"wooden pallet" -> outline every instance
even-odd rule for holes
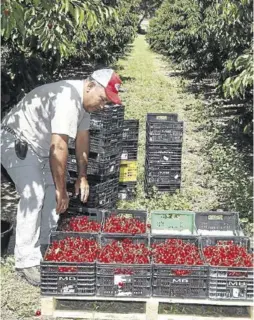
[[[251,301],[222,301],[203,299],[194,299],[146,298],[103,297],[99,297],[95,296],[91,297],[63,296],[48,297],[44,296],[41,299],[41,309],[42,315],[47,316],[66,318],[90,320],[235,320],[239,320],[239,318],[225,317],[211,317],[188,315],[158,314],[159,303],[182,304],[212,305],[221,306],[248,307],[249,313],[249,317],[241,317],[240,320],[248,320],[253,319],[253,309],[254,303]],[[94,301],[111,302],[124,302],[129,301],[130,303],[135,302],[142,302],[146,304],[145,313],[107,313],[94,311],[76,310],[62,310],[57,308],[58,302],[63,302],[67,300],[68,302],[73,301],[96,302]]]

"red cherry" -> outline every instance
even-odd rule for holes
[[[41,316],[41,311],[39,310],[37,310],[35,314],[37,316]]]
[[[119,282],[118,285],[121,289],[123,286],[123,282]]]

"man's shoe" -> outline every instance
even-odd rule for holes
[[[35,266],[33,267],[32,267],[20,269],[17,268],[16,270],[20,276],[24,277],[30,284],[36,286],[40,286],[41,281],[40,272],[40,266]]]

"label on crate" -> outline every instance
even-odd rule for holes
[[[127,194],[125,193],[120,193],[119,192],[118,197],[120,200],[125,200],[127,198]]]
[[[131,296],[132,294],[131,288],[130,284],[132,283],[132,277],[131,275],[119,274],[118,275],[114,275],[114,285],[117,286],[117,296]]]
[[[128,158],[128,153],[122,153],[121,156],[121,160],[127,160]]]
[[[228,285],[226,286],[231,287],[246,287],[247,285],[248,284],[244,281],[230,280],[232,281],[228,281]]]
[[[171,281],[172,284],[176,283],[180,284],[184,284],[189,283],[189,279],[185,278],[172,278]]]
[[[77,279],[77,277],[73,276],[59,276],[58,279],[58,292],[63,293],[76,293],[77,287],[76,283]]]
[[[121,274],[116,274],[118,275],[114,275],[114,285],[119,285],[120,283],[124,284],[127,283],[131,283],[132,279],[132,276],[131,275]]]
[[[232,288],[230,294],[231,297],[236,298],[245,298],[246,300],[246,290],[242,288]]]
[[[76,159],[71,159],[72,164],[73,163],[76,163]]]

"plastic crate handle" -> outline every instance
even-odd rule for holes
[[[156,120],[167,121],[165,120],[169,121],[172,120],[172,116],[175,116],[177,120],[177,114],[173,113],[170,114],[166,113],[158,113],[160,114],[153,113],[149,113],[151,114],[147,114],[147,121],[152,120]]]

